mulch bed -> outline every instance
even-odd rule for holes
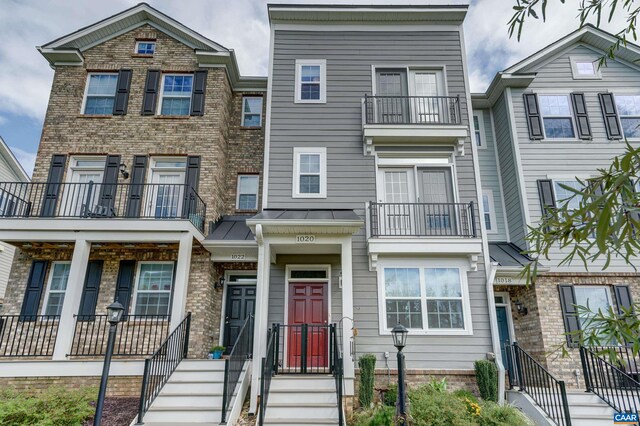
[[[101,426],[129,426],[137,414],[138,412],[139,398],[135,397],[106,397],[104,404]],[[93,426],[93,419],[84,422],[82,426]]]

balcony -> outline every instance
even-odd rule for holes
[[[188,220],[203,234],[206,214],[206,204],[193,188],[184,184],[106,184],[90,182],[86,183],[16,182],[0,182],[0,218],[61,218],[84,219],[143,219]]]
[[[362,108],[363,132],[363,137],[365,145],[365,153],[372,153],[375,144],[417,143],[422,144],[436,143],[441,144],[446,143],[455,145],[460,155],[464,155],[464,142],[468,134],[468,128],[462,119],[460,96],[373,96],[365,95]]]

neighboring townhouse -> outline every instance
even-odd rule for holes
[[[0,181],[27,182],[30,180],[29,176],[23,168],[4,140],[0,136]],[[1,309],[12,264],[15,248],[11,245],[0,241],[0,309]],[[10,202],[2,191],[0,191],[0,217],[6,211],[12,207]]]
[[[346,395],[354,394],[355,365],[362,354],[377,355],[377,384],[384,386],[397,363],[390,329],[400,323],[409,329],[406,357],[408,382],[417,383],[446,376],[452,387],[474,386],[473,362],[500,348],[492,343],[492,286],[487,286],[489,262],[479,207],[480,182],[476,148],[470,131],[471,109],[462,25],[468,6],[356,6],[270,5],[271,41],[267,118],[263,211],[247,222],[258,240],[258,261],[254,359],[266,358],[263,366],[254,362],[250,411],[256,412],[257,396],[271,387],[290,396],[288,403],[269,395],[265,419],[296,421],[294,416],[331,416],[317,398],[307,399],[308,405],[297,404],[309,383],[288,379],[281,373],[321,371],[335,362],[332,345],[324,345],[336,323],[336,356],[343,354]],[[272,365],[277,376],[260,385],[260,373]]]
[[[143,3],[37,48],[55,71],[32,181],[1,174],[2,212],[0,220],[0,239],[17,248],[0,317],[0,383],[34,388],[53,383],[98,383],[108,327],[106,307],[116,300],[125,306],[124,319],[118,327],[118,338],[109,393],[139,395],[145,359],[152,355],[169,334],[186,323],[189,358],[204,359],[213,345],[225,344],[230,352],[255,298],[255,260],[243,254],[250,233],[243,220],[259,211],[261,197],[266,77],[241,77],[233,51],[213,42],[148,5]],[[215,394],[195,402],[218,412],[206,413],[208,421],[220,421],[220,398]],[[221,244],[231,248],[236,241],[241,247],[227,255],[214,248]],[[188,398],[196,398],[197,383]],[[218,375],[222,382],[224,363]],[[234,307],[243,302],[241,313]]]
[[[578,351],[563,333],[579,330],[586,318],[577,316],[575,305],[589,305],[591,310],[628,307],[635,300],[640,300],[640,274],[620,258],[613,259],[609,268],[603,271],[604,261],[591,262],[587,271],[579,259],[567,266],[557,266],[568,252],[553,248],[549,261],[542,259],[542,271],[534,284],[526,287],[518,272],[530,259],[519,252],[530,248],[525,239],[529,226],[536,226],[546,207],[558,205],[571,195],[561,184],[578,188],[577,178],[586,179],[610,165],[612,158],[625,152],[625,140],[638,147],[640,107],[640,67],[636,64],[640,58],[640,47],[630,43],[620,48],[615,59],[608,59],[606,66],[598,67],[598,60],[616,39],[611,35],[590,25],[570,34],[529,57],[497,74],[485,94],[472,94],[474,122],[482,183],[485,225],[491,258],[497,267],[494,283],[496,308],[501,345],[517,342],[553,374],[564,380],[569,387],[585,387],[584,374]],[[569,345],[570,358],[560,358],[557,350],[566,341]],[[631,259],[637,267],[640,259]]]

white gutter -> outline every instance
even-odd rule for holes
[[[505,369],[502,360],[498,327],[493,287],[493,283],[496,275],[498,264],[497,262],[491,262],[486,286],[491,332],[492,344],[495,356],[495,360],[498,370],[498,404],[503,405],[505,401],[505,393],[506,389],[505,384]]]

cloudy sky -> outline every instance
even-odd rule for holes
[[[0,136],[6,141],[27,171],[31,173],[47,105],[53,72],[35,47],[135,5],[139,0],[88,1],[84,0],[0,0],[0,108]],[[507,25],[515,0],[472,0],[465,24],[466,47],[470,58],[469,69],[472,92],[484,91],[494,74],[577,28],[577,0],[570,1],[564,6],[557,0],[550,0],[548,11],[549,17],[547,24],[532,21],[526,28],[521,42],[507,38]],[[269,29],[266,10],[267,0],[147,0],[151,5],[211,39],[236,51],[242,75],[267,75]],[[370,0],[271,0],[279,3],[424,4],[430,1]],[[616,31],[624,21],[620,15],[613,24],[604,27]],[[448,3],[469,3],[461,0],[452,0]]]

